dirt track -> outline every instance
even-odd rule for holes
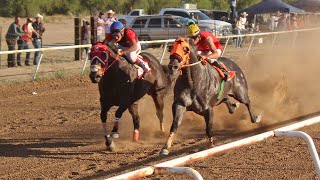
[[[90,83],[88,78],[68,77],[62,79],[0,85],[0,179],[100,179],[112,176],[205,149],[207,142],[202,118],[192,113],[187,113],[180,128],[170,155],[166,158],[157,156],[166,139],[154,137],[159,126],[150,97],[145,97],[140,101],[141,129],[141,140],[138,144],[131,142],[132,134],[132,124],[130,116],[126,113],[120,123],[120,139],[116,141],[117,151],[113,153],[105,151],[104,140],[101,134],[99,114],[99,97],[96,85]],[[272,51],[268,50],[260,51],[247,58],[238,54],[226,54],[226,56],[235,58],[243,69],[248,79],[251,99],[255,110],[263,115],[263,121],[258,125],[251,124],[246,110],[243,106],[233,115],[227,114],[227,108],[223,105],[214,109],[215,115],[214,129],[217,145],[229,142],[289,123],[298,121],[305,118],[300,116],[319,111],[320,99],[318,79],[317,75],[319,65],[320,53],[315,44],[319,42],[319,34],[309,34],[305,36],[300,36],[294,49],[286,48],[276,48]],[[200,172],[204,179],[317,179],[315,171],[305,142],[296,138],[274,138],[263,142],[189,165]],[[171,114],[172,93],[166,99],[165,116],[166,130],[168,131],[172,121]],[[320,125],[303,129],[314,138],[317,149],[320,149],[319,141]],[[184,176],[153,176],[149,179],[189,179]],[[114,108],[108,116],[109,131],[114,117]],[[52,59],[61,60],[52,54]],[[288,43],[284,37],[284,42]],[[36,95],[31,94],[36,91]]]

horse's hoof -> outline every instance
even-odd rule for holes
[[[161,149],[160,154],[160,156],[165,156],[169,155],[169,150],[167,149]]]
[[[110,145],[107,145],[107,151],[111,152],[115,151],[115,145],[113,141],[112,140]]]
[[[118,139],[119,137],[119,136],[118,132],[112,132],[110,135],[111,138]]]
[[[262,117],[261,115],[257,115],[259,116],[255,116],[254,121],[253,119],[252,123],[259,123],[261,121]]]
[[[133,140],[134,142],[138,142],[139,138],[139,131],[138,130],[134,130],[133,136]]]

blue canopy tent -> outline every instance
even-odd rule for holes
[[[278,11],[284,12],[297,13],[302,13],[306,12],[302,9],[300,9],[285,3],[280,0],[263,0],[263,1],[257,4],[251,6],[245,9],[239,11],[241,14],[241,12],[245,12],[249,14],[249,16],[252,16],[256,14],[263,14],[274,13]]]

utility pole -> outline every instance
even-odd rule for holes
[[[230,22],[234,25],[235,24],[235,20],[237,16],[236,7],[237,0],[230,0],[230,5],[231,11]]]

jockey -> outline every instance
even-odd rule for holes
[[[197,52],[199,60],[203,60],[203,57],[207,57],[207,61],[211,64],[219,68],[224,74],[225,75],[224,80],[227,81],[231,80],[235,74],[232,72],[227,71],[216,59],[220,57],[224,48],[222,46],[216,37],[211,33],[203,31],[200,31],[200,29],[196,24],[192,24],[188,26],[187,31],[187,35],[190,39],[190,44],[195,45],[197,46],[198,52]]]
[[[139,66],[143,69],[144,73],[142,77],[143,78],[144,78],[151,72],[150,68],[146,67],[142,59],[138,57],[138,56],[141,51],[141,46],[135,32],[131,29],[126,29],[122,23],[118,21],[115,21],[110,27],[110,34],[107,36],[103,42],[103,44],[107,44],[108,42],[117,43],[118,43],[119,47],[118,55],[121,56],[125,56],[125,57],[130,63],[135,64]]]

